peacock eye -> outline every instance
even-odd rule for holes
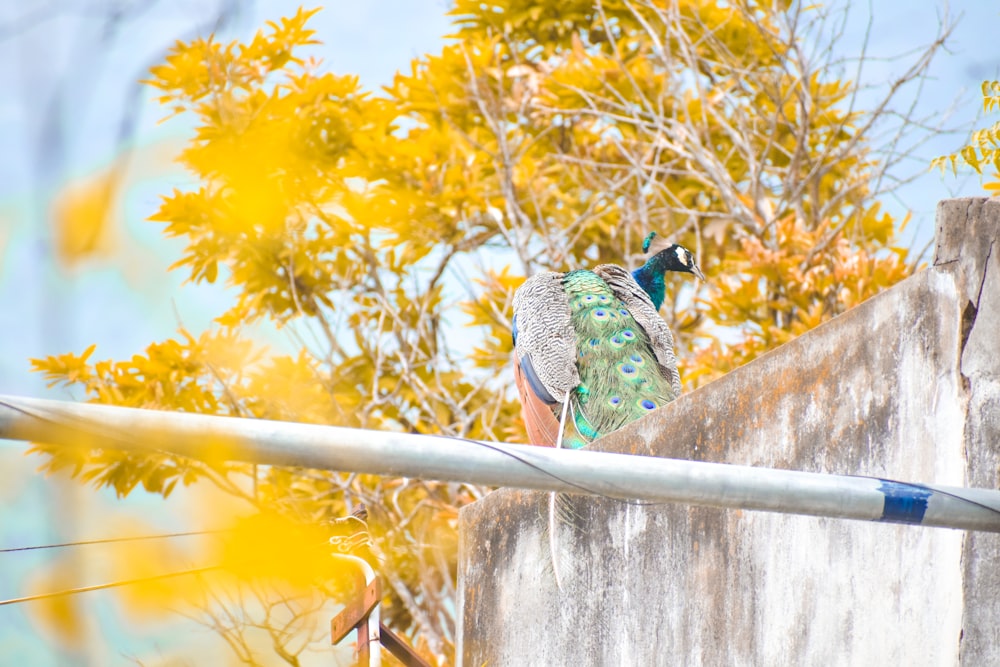
[[[630,341],[634,339],[635,337],[635,333],[630,330],[626,330],[621,333],[621,336],[625,339]]]
[[[627,377],[633,376],[636,372],[636,367],[630,364],[623,363],[618,365],[618,369],[621,374]]]
[[[656,404],[652,401],[648,399],[643,399],[638,402],[638,406],[646,410],[650,411],[656,408]]]

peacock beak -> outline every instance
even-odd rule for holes
[[[705,276],[701,270],[696,264],[692,264],[691,271],[694,275],[702,281],[707,282]]]

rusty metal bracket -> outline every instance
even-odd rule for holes
[[[361,503],[349,516],[334,520],[334,527],[338,533],[328,540],[336,550],[331,556],[349,566],[358,576],[359,594],[351,601],[331,621],[331,644],[338,644],[353,630],[357,629],[357,643],[358,665],[362,667],[378,667],[381,663],[381,647],[383,646],[407,667],[432,667],[410,647],[380,621],[379,606],[382,595],[380,583],[373,569],[367,560],[357,555],[370,549],[370,538],[367,528],[367,508]]]
[[[426,661],[398,636],[383,624],[380,624],[380,633],[383,646],[406,667],[432,667]]]
[[[379,581],[376,577],[365,586],[362,594],[347,604],[331,621],[331,643],[336,644],[340,642],[368,616],[381,599],[381,587]]]
[[[359,584],[363,587],[360,594],[331,620],[331,643],[336,644],[343,640],[353,630],[357,629],[357,643],[358,665],[362,667],[378,667],[381,663],[380,649],[384,647],[407,667],[432,667],[398,636],[379,621],[379,603],[381,599],[381,587],[379,581],[370,565],[359,557],[343,554],[331,554],[334,558],[343,560],[357,568]]]
[[[331,620],[331,637],[333,645],[340,642],[352,629],[357,629],[357,641],[358,665],[362,667],[381,667],[379,603],[381,596],[380,585],[373,569],[365,560],[359,557],[335,552],[331,557],[343,561],[360,574],[359,581],[363,587],[361,597],[348,605],[338,615]]]

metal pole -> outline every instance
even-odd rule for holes
[[[0,438],[38,441],[52,444],[167,452],[197,458],[240,460],[271,465],[292,466],[596,495],[658,503],[667,502],[1000,532],[1000,492],[992,490],[909,484],[871,478],[790,471],[590,451],[477,442],[441,437],[213,416],[0,396]]]
[[[381,649],[379,601],[376,597],[375,602],[364,614],[362,618],[356,626],[358,662],[359,667],[381,667]],[[357,567],[362,576],[363,586],[362,591],[369,589],[375,583],[376,575],[372,567],[363,559],[355,556],[344,554],[330,554],[333,558],[347,562],[349,566]],[[376,591],[381,590],[376,587]]]

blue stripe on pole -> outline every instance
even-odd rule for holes
[[[885,495],[883,513],[879,520],[885,522],[921,524],[927,507],[927,500],[931,495],[933,491],[917,486],[885,480],[880,480],[879,490]]]

